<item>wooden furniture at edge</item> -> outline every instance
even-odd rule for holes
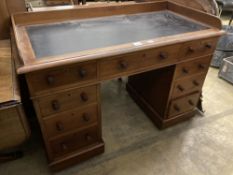
[[[18,147],[24,143],[28,139],[30,135],[30,131],[21,101],[21,96],[20,98],[19,90],[16,78],[15,69],[12,58],[10,40],[1,40],[0,43],[0,131],[1,129],[0,136],[0,163],[5,161],[14,159],[19,157],[23,154],[19,151],[16,151]]]
[[[215,49],[218,38],[224,33],[221,29],[221,21],[216,17],[166,1],[161,2],[126,4],[120,4],[104,5],[96,7],[82,7],[61,11],[26,13],[14,15],[12,19],[16,43],[20,57],[16,60],[18,74],[25,74],[32,99],[41,128],[47,152],[50,168],[56,171],[94,156],[104,151],[104,143],[102,139],[101,126],[101,113],[100,82],[124,76],[129,76],[129,80],[127,84],[127,90],[134,100],[159,128],[164,128],[170,126],[187,119],[195,115],[196,107],[200,94],[208,69],[212,55]],[[69,20],[125,14],[131,14],[164,10],[166,9],[187,17],[189,19],[209,27],[205,30],[153,39],[151,43],[143,42],[142,46],[136,46],[131,43],[120,45],[57,56],[53,56],[41,59],[36,58],[28,37],[25,26],[32,24],[42,23],[59,22]]]
[[[24,12],[26,11],[26,7],[25,2],[24,0],[1,0],[0,3],[0,40],[5,39],[9,39],[10,37],[10,18],[11,14],[19,12]]]

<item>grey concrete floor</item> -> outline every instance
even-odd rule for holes
[[[124,85],[120,85],[117,80],[107,82],[102,85],[102,100],[103,136],[106,145],[106,149],[105,153],[76,166],[67,169],[55,174],[60,175],[153,175],[157,174],[162,175],[187,175],[233,175],[233,92],[233,86],[217,77],[218,70],[210,68],[204,87],[204,100],[205,116],[198,115],[190,120],[165,130],[159,131],[131,99],[125,90]],[[22,148],[25,150],[25,156],[20,159],[6,163],[0,165],[0,175],[47,175],[52,174],[48,169],[45,154],[40,136],[34,129],[32,139]]]

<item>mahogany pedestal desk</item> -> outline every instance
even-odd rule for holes
[[[12,19],[15,41],[19,57],[15,60],[17,64],[17,73],[25,75],[33,103],[35,108],[42,132],[51,170],[58,170],[87,159],[104,151],[104,145],[101,132],[101,109],[100,82],[129,75],[127,90],[134,100],[159,128],[164,128],[185,120],[195,115],[195,110],[217,40],[224,33],[221,29],[221,22],[217,17],[167,1],[156,2],[104,5],[92,7],[80,7],[58,11],[49,11],[29,13],[21,13],[13,15]]]

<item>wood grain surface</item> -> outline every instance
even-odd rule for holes
[[[8,40],[4,40],[0,41],[0,103],[8,102],[9,101],[13,99],[14,99],[13,87],[12,72],[12,67],[11,54],[11,50],[10,41]]]
[[[219,12],[217,4],[215,0],[171,0],[169,1],[173,2],[183,5],[187,7],[193,8],[198,10],[203,11],[210,14],[214,15],[218,15]],[[152,1],[161,1],[159,0],[138,0],[141,1],[145,2]]]

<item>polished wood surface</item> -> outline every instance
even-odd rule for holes
[[[216,17],[166,1],[161,2],[139,3],[106,5],[69,9],[61,11],[26,13],[14,15],[12,19],[19,57],[14,60],[18,63],[17,74],[25,74],[30,93],[40,125],[51,169],[59,170],[104,152],[104,144],[102,140],[101,106],[100,87],[101,82],[124,76],[130,76],[126,87],[129,93],[135,101],[157,126],[162,129],[188,119],[195,115],[196,107],[210,62],[213,53],[218,39],[223,33],[220,20]],[[100,48],[53,56],[37,58],[26,26],[45,25],[66,22],[79,19],[88,19],[98,17],[110,17],[116,15],[140,14],[144,12],[156,12],[160,15],[167,10],[171,13],[182,17],[197,28],[191,32],[183,32],[167,36],[162,36],[141,41]],[[174,23],[179,21],[174,20],[174,15],[169,15]]]

